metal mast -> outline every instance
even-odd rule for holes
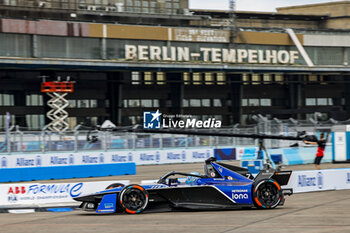
[[[236,30],[237,32],[236,23],[236,16],[235,11],[236,5],[235,0],[229,0],[229,19],[230,37],[230,42],[231,46],[233,46],[235,38],[236,38]]]

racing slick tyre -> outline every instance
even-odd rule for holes
[[[275,180],[271,179],[265,179],[257,181],[258,182],[253,185],[252,195],[254,204],[257,208],[262,209],[271,209],[276,207],[281,201],[283,197],[283,195],[282,190],[280,186]]]
[[[119,187],[124,187],[125,185],[121,183],[114,183],[110,185],[105,188],[105,190],[107,190]]]
[[[147,207],[148,203],[148,194],[146,190],[142,187],[138,185],[127,185],[120,193],[119,198],[119,202],[122,207],[125,211],[127,213],[132,214],[136,214],[140,213]]]

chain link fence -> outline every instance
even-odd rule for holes
[[[234,147],[252,147],[257,146],[257,140],[249,138],[184,135],[164,134],[131,133],[127,132],[89,130],[82,127],[77,127],[72,131],[67,131],[63,133],[56,133],[45,130],[41,131],[26,131],[18,127],[11,127],[7,133],[4,131],[0,132],[0,153],[7,154],[16,153],[39,152],[43,153],[48,152],[68,152],[89,151],[93,150],[98,151],[105,151],[123,149],[133,150],[138,149],[188,148],[191,147],[223,147],[227,146]],[[323,122],[297,121],[292,119],[288,120],[281,120],[277,119],[269,120],[261,116],[256,118],[257,124],[243,127],[236,125],[215,130],[220,133],[251,134],[263,134],[272,135],[295,136],[302,134],[318,135],[322,131],[331,130],[334,125],[345,124],[350,124],[350,122],[337,122],[331,121]],[[278,148],[294,146],[301,146],[304,144],[296,141],[266,139],[265,144],[267,148]],[[328,142],[331,142],[331,134],[328,138]]]

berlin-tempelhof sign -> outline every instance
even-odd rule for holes
[[[237,49],[215,48],[202,47],[196,52],[191,52],[189,47],[177,47],[173,46],[169,47],[165,46],[130,45],[129,45],[125,45],[125,59],[129,60],[160,61],[185,62],[194,61],[199,61],[219,63],[240,63],[263,64],[295,64],[295,62],[299,57],[299,51],[275,50],[266,50],[244,49]]]

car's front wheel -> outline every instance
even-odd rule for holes
[[[257,182],[256,183],[253,187],[252,193],[253,195],[253,199],[254,205],[258,208],[264,209],[269,208],[271,209],[276,207],[281,201],[283,197],[283,195],[282,190],[280,186],[275,180],[271,179],[264,179]]]
[[[120,193],[119,198],[119,202],[121,206],[122,206],[126,213],[133,214],[141,213],[147,207],[148,203],[148,194],[146,190],[141,186],[137,185],[127,185]]]

